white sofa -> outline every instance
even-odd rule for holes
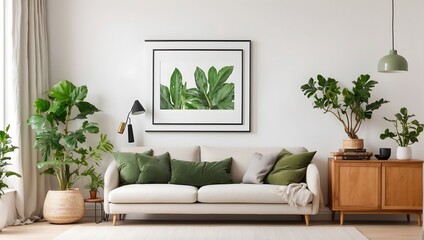
[[[282,214],[301,215],[305,216],[305,222],[309,226],[309,216],[317,213],[319,209],[321,193],[319,172],[315,164],[311,163],[307,168],[306,181],[309,190],[313,195],[313,200],[305,206],[291,206],[273,191],[279,188],[279,185],[261,184],[241,184],[243,176],[247,169],[252,155],[256,152],[264,154],[279,152],[283,147],[222,147],[194,146],[192,147],[134,147],[122,149],[121,152],[144,152],[152,148],[156,156],[168,151],[173,159],[192,161],[218,161],[229,157],[233,157],[231,174],[234,184],[207,185],[199,188],[192,186],[169,184],[134,184],[119,186],[119,173],[115,161],[111,162],[107,169],[104,177],[105,181],[104,192],[104,209],[107,214],[113,214],[113,225],[116,225],[117,215],[124,214],[221,214],[278,215]],[[307,152],[306,148],[300,147],[284,148],[293,153]]]

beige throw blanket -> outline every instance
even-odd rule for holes
[[[305,206],[312,201],[313,197],[313,195],[307,188],[307,184],[305,183],[293,183],[286,186],[281,186],[277,189],[273,191],[278,195],[291,206],[296,206],[298,205]]]

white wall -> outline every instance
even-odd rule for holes
[[[323,0],[319,1],[309,0],[289,1],[285,0],[139,0],[48,0],[48,21],[50,56],[50,78],[53,83],[65,79],[89,86],[89,99],[103,111],[95,117],[118,149],[128,145],[125,135],[116,134],[118,123],[124,120],[134,100],[139,99],[142,103],[148,98],[147,80],[143,63],[143,40],[149,39],[252,39],[252,133],[144,133],[144,116],[136,116],[132,118],[137,145],[156,145],[275,146],[302,146],[318,151],[315,161],[319,165],[325,197],[327,189],[327,158],[330,152],[338,150],[345,135],[341,125],[334,117],[313,109],[311,100],[303,96],[300,87],[312,76],[319,74],[334,77],[348,87],[361,73],[368,73],[379,82],[373,94],[374,99],[385,98],[391,101],[377,111],[371,120],[365,122],[359,133],[369,151],[377,152],[379,147],[390,147],[395,151],[396,144],[389,140],[381,141],[378,136],[388,125],[381,117],[392,115],[405,105],[424,122],[423,96],[424,84],[424,2],[419,0],[396,1],[396,49],[408,60],[410,69],[407,73],[385,74],[377,72],[377,61],[391,49],[390,30],[390,0],[354,0],[346,1]],[[414,157],[424,159],[424,138],[413,146]],[[101,167],[105,169],[112,158],[108,157]]]

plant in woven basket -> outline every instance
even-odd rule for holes
[[[86,86],[78,87],[65,79],[55,85],[49,90],[47,98],[40,98],[34,101],[35,113],[28,119],[28,123],[36,133],[36,138],[34,147],[40,151],[42,155],[42,160],[37,163],[37,167],[45,170],[41,173],[56,175],[60,190],[66,190],[71,189],[76,181],[82,177],[81,172],[89,166],[89,163],[97,164],[102,158],[102,153],[110,153],[113,149],[112,143],[108,140],[106,135],[100,134],[98,124],[88,120],[89,116],[99,111],[95,106],[85,100],[88,90]],[[91,145],[86,141],[90,134],[93,138],[98,135],[98,140],[89,139],[96,143]]]

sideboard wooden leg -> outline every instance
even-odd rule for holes
[[[340,225],[343,225],[344,223],[344,212],[342,211],[340,211]]]
[[[418,226],[422,226],[422,213],[418,213],[417,216],[417,218]]]

